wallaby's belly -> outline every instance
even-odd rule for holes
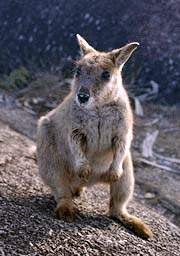
[[[104,152],[104,154],[97,154],[97,156],[94,156],[88,157],[89,162],[92,169],[93,174],[96,176],[100,176],[100,175],[108,170],[112,162],[113,158],[113,153],[110,151],[106,151],[108,152]]]

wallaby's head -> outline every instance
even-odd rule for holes
[[[122,84],[121,71],[123,66],[128,59],[139,44],[136,42],[130,43],[118,49],[113,50],[109,52],[100,52],[96,50],[91,46],[79,35],[77,35],[77,39],[80,47],[81,53],[81,58],[77,62],[77,66],[76,71],[73,82],[73,90],[76,100],[77,104],[81,107],[86,108],[92,108],[100,104],[103,104],[111,101],[120,95],[122,90]]]

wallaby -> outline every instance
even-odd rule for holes
[[[39,168],[39,173],[46,185],[50,187],[57,203],[55,211],[58,217],[68,222],[73,221],[73,196],[79,195],[83,187],[89,186],[99,182],[110,184],[110,199],[109,210],[110,216],[116,217],[126,226],[138,235],[144,238],[148,238],[152,237],[152,233],[148,226],[140,219],[132,215],[127,212],[127,205],[132,197],[134,188],[134,181],[133,168],[130,150],[131,143],[133,136],[133,117],[132,112],[127,94],[122,82],[121,69],[139,44],[136,42],[130,43],[121,48],[113,50],[109,52],[100,52],[96,50],[91,46],[79,35],[76,36],[81,50],[81,57],[76,63],[77,68],[72,83],[71,92],[58,107],[40,119],[38,127],[37,142],[37,157]]]

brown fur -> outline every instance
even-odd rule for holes
[[[97,51],[88,44],[83,38],[78,35],[78,40],[82,54],[81,58],[77,63],[80,74],[75,75],[72,85],[72,91],[58,107],[40,119],[39,123],[37,140],[38,144],[37,149],[37,154],[40,174],[45,183],[50,187],[57,202],[56,212],[58,217],[71,222],[73,218],[73,206],[72,199],[74,195],[79,194],[83,187],[92,185],[98,182],[102,182],[109,183],[111,188],[110,203],[110,215],[116,217],[121,220],[123,224],[142,237],[147,238],[151,237],[152,233],[148,227],[139,219],[128,214],[126,209],[127,205],[133,194],[134,184],[133,168],[131,158],[130,147],[133,135],[133,117],[127,94],[122,84],[121,71],[123,66],[137,46],[137,43],[132,43],[120,48],[107,53]],[[84,104],[80,104],[77,95],[81,88],[85,88],[90,94],[89,100]],[[108,71],[110,76],[107,81],[102,78],[103,71]]]

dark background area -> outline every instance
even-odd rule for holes
[[[136,41],[140,42],[140,47],[126,66],[124,74],[125,80],[129,87],[137,94],[151,87],[151,81],[156,82],[159,86],[158,102],[172,105],[179,103],[179,97],[178,93],[180,80],[180,48],[179,44],[180,40],[180,0],[126,0],[114,0],[110,1],[106,0],[43,0],[0,0],[0,74],[8,74],[14,69],[23,66],[30,70],[40,70],[54,72],[61,70],[63,66],[69,69],[68,63],[78,55],[78,47],[76,41],[75,34],[79,33],[83,36],[96,48],[100,50],[107,50],[120,47],[127,42]]]

